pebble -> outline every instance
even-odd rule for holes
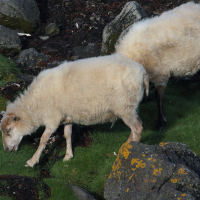
[[[50,38],[48,37],[50,36],[39,36],[40,39],[44,41]]]

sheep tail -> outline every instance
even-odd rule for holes
[[[149,92],[149,80],[148,75],[146,72],[143,77],[143,80],[145,88],[146,96],[148,96]]]

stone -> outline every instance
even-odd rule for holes
[[[1,25],[0,26],[0,36],[1,34],[0,41],[0,54],[1,54],[7,57],[11,57],[16,55],[20,53],[21,49],[21,41],[16,31],[12,30]]]
[[[78,46],[73,48],[74,53],[73,57],[74,56],[78,57],[77,56],[83,59],[83,58],[87,58],[92,57],[100,56],[100,52],[101,48],[98,46],[92,43],[90,43],[86,46]]]
[[[177,143],[160,143],[160,145],[150,145],[134,142],[125,142],[120,149],[117,157],[113,165],[108,179],[105,186],[104,196],[106,200],[128,200],[132,199],[137,200],[173,200],[177,199],[186,200],[191,200],[200,199],[200,180],[198,174],[199,170],[200,160],[186,145]],[[194,164],[193,169],[189,168]]]
[[[79,187],[71,185],[68,186],[71,187],[74,193],[74,194],[78,200],[95,200],[95,199],[90,193],[83,189]]]
[[[50,36],[54,36],[59,34],[60,32],[59,28],[56,23],[51,23],[47,25],[45,29],[45,34]]]
[[[105,26],[104,30],[103,31],[103,38],[101,51],[101,55],[108,55],[114,52],[115,50],[114,46],[118,38],[123,31],[132,24],[136,22],[145,18],[148,18],[148,16],[145,12],[139,5],[138,3],[134,1],[129,1],[131,2],[127,2],[121,12],[115,19]]]
[[[40,19],[39,17],[40,13],[36,3],[35,0],[9,0],[0,0],[0,24],[6,26],[4,27],[10,28],[14,30],[21,31],[26,33],[30,33],[34,32],[39,25],[40,23]]]

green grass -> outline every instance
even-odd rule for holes
[[[3,80],[8,80],[8,81],[16,77],[15,76],[15,75],[20,72],[18,68],[16,67],[16,63],[14,63],[11,59],[7,58],[0,54],[0,78],[1,82]]]
[[[59,154],[55,162],[43,162],[44,158],[44,153],[41,159],[41,163],[32,168],[25,168],[24,165],[27,160],[31,158],[35,151],[33,147],[24,141],[19,145],[19,151],[10,153],[4,151],[2,145],[0,145],[0,175],[12,174],[32,176],[38,178],[40,175],[42,169],[50,170],[51,178],[45,178],[44,181],[51,189],[51,197],[48,199],[66,199],[66,196],[70,196],[70,200],[74,198],[71,190],[65,186],[69,184],[75,185],[83,188],[91,193],[95,198],[100,200],[103,199],[104,186],[113,163],[116,158],[114,152],[118,153],[119,148],[128,138],[130,130],[121,120],[117,121],[112,129],[110,128],[111,124],[98,125],[94,126],[94,133],[89,136],[93,138],[92,144],[89,148],[85,148],[78,146],[74,148],[74,158],[66,162],[61,161],[65,152],[65,147],[58,145],[54,151],[52,151],[52,156],[55,156],[56,150]],[[200,125],[199,121],[200,119],[200,92],[198,84],[181,85],[181,82],[171,82],[167,88],[164,103],[164,109],[167,120],[167,127],[161,132],[156,131],[155,127],[157,116],[157,109],[155,100],[140,104],[139,114],[143,122],[144,126],[141,142],[152,145],[170,141],[183,143],[187,145],[198,155],[200,155],[199,143],[200,139],[200,133],[199,135]],[[2,139],[0,136],[0,144],[2,144]]]

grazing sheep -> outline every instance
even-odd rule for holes
[[[67,145],[66,154],[63,160],[66,161],[73,157],[71,142],[72,123],[87,125],[109,122],[113,122],[120,117],[131,130],[131,133],[128,139],[130,141],[139,141],[141,136],[142,126],[141,122],[136,112],[138,105],[142,98],[144,87],[146,88],[146,94],[148,94],[148,76],[144,68],[138,63],[119,54],[115,54],[108,56],[86,59],[73,62],[66,62],[55,68],[42,71],[25,92],[12,103],[9,103],[1,123],[1,128],[2,132],[4,149],[7,151],[17,150],[18,146],[24,135],[32,134],[39,126],[45,126],[46,128],[41,138],[39,147],[31,159],[27,161],[27,166],[33,167],[39,160],[41,154],[50,136],[57,128],[61,124],[65,124],[64,133]]]
[[[155,84],[158,109],[158,120],[157,127],[161,129],[165,126],[166,120],[163,111],[163,102],[164,92],[169,79],[172,76],[177,77],[181,77],[195,74],[200,69],[200,5],[192,2],[189,2],[164,13],[159,16],[141,21],[132,25],[126,34],[122,35],[115,47],[117,52],[122,54],[135,61],[143,65],[149,76],[149,80]]]

